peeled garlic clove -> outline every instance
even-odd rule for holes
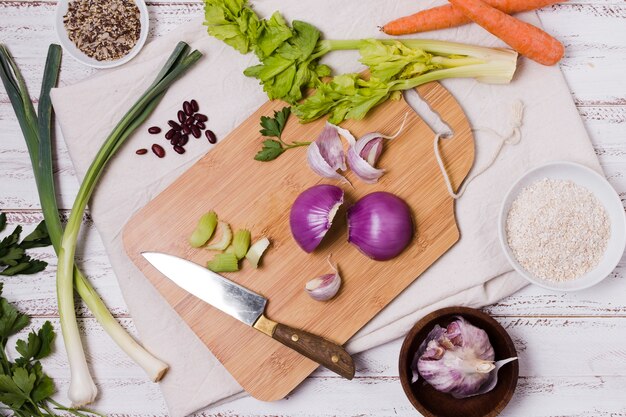
[[[340,288],[341,284],[341,278],[336,267],[332,265],[329,260],[331,267],[335,272],[333,273],[325,274],[308,281],[305,286],[305,290],[312,299],[319,301],[326,301],[331,299],[336,295]]]

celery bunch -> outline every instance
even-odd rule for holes
[[[449,78],[471,78],[490,83],[509,83],[516,69],[517,53],[511,50],[488,48],[449,42],[426,40],[322,40],[320,32],[313,25],[300,21],[293,21],[291,28],[279,13],[275,12],[269,20],[260,19],[245,0],[205,0],[205,24],[210,35],[222,40],[242,53],[255,52],[261,64],[247,68],[243,74],[259,79],[270,99],[281,99],[293,105],[293,111],[302,122],[309,122],[330,113],[330,122],[337,124],[346,119],[361,119],[374,107],[390,98],[399,98],[401,91],[414,88],[427,82]],[[359,50],[362,63],[369,67],[370,77],[366,79],[360,74],[343,74],[326,81],[325,77],[331,76],[330,68],[318,62],[320,58],[333,50]],[[298,103],[303,97],[303,91],[310,87],[317,89],[313,95]]]

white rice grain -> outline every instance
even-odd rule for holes
[[[507,242],[514,256],[522,267],[537,278],[552,281],[564,281],[578,278],[593,269],[600,261],[606,249],[610,234],[610,222],[604,208],[596,197],[587,189],[570,181],[550,179],[546,178],[535,182],[522,190],[512,204],[507,216],[506,224]]]

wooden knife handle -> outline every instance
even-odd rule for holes
[[[277,341],[325,367],[343,377],[349,380],[353,378],[355,371],[354,363],[350,355],[346,352],[344,348],[319,336],[278,323],[277,323],[272,336]]]

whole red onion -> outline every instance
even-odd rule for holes
[[[375,260],[389,260],[400,254],[409,244],[413,235],[413,222],[409,207],[402,199],[388,192],[375,192],[365,196],[348,209],[347,215],[348,225],[348,241],[355,245],[362,253]]]

